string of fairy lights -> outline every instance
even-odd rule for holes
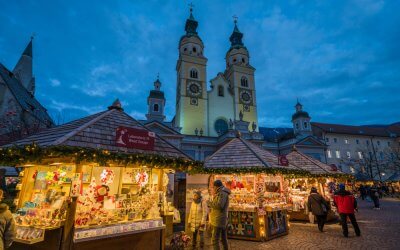
[[[243,166],[239,168],[213,168],[211,167],[205,168],[203,162],[190,160],[186,158],[182,158],[170,157],[159,154],[117,152],[101,149],[66,146],[41,147],[35,143],[31,144],[22,146],[13,146],[5,148],[0,148],[0,165],[17,166],[22,166],[26,164],[39,164],[45,160],[61,158],[67,158],[71,161],[76,163],[87,162],[96,163],[102,166],[108,166],[110,163],[125,166],[133,164],[141,165],[153,168],[163,168],[172,169],[176,171],[185,172],[191,174],[246,174],[250,173],[259,174],[263,173],[275,175],[282,174],[289,178],[309,178],[328,177],[344,179],[352,179],[352,175],[339,173],[313,174],[307,171],[298,169],[289,169],[284,167],[278,168],[273,168],[249,166]]]

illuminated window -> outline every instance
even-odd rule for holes
[[[327,150],[327,154],[328,158],[332,158],[332,154],[331,150]]]
[[[345,144],[349,144],[349,143],[348,139],[344,139]]]
[[[340,158],[341,156],[340,155],[340,151],[338,150],[334,153],[336,153],[336,158]]]
[[[355,173],[355,171],[354,167],[350,166],[350,169],[351,173]]]
[[[362,152],[359,151],[358,153],[357,151],[359,159],[363,159],[363,155]]]
[[[347,158],[351,158],[351,155],[349,151],[346,152]]]

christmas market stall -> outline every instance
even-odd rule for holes
[[[351,176],[344,173],[339,170],[317,160],[299,151],[294,147],[291,153],[285,156],[289,163],[297,167],[310,173],[306,176],[299,178],[288,178],[289,183],[288,190],[288,200],[291,205],[292,203],[292,208],[289,212],[290,218],[292,220],[297,220],[306,221],[310,220],[309,213],[307,206],[307,200],[312,187],[316,187],[319,193],[331,202],[331,210],[328,214],[328,220],[336,218],[335,213],[336,209],[333,205],[333,197],[338,181],[345,182],[351,178]],[[312,217],[310,221],[314,221]]]
[[[167,201],[166,192],[169,177],[175,171],[185,171],[197,164],[178,149],[147,129],[123,111],[117,100],[108,110],[43,131],[37,134],[15,142],[0,149],[0,164],[23,167],[20,193],[15,201],[18,208],[15,218],[17,226],[17,238],[11,249],[163,249],[165,244],[165,216],[169,216],[175,208]]]
[[[209,174],[208,181],[208,192],[212,197],[213,191],[213,182],[218,179],[222,181],[225,186],[231,190],[228,223],[228,238],[259,241],[266,240],[288,234],[287,207],[287,203],[284,190],[286,185],[282,175],[295,176],[305,174],[305,171],[298,170],[291,165],[283,167],[278,165],[278,157],[254,144],[239,137],[228,142],[205,160],[204,172]],[[188,190],[189,194],[193,190]],[[200,179],[198,175],[196,179]]]

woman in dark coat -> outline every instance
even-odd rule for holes
[[[318,224],[318,228],[320,232],[323,232],[324,225],[326,221],[329,208],[329,203],[318,193],[316,188],[312,186],[311,192],[308,198],[308,210],[313,213],[312,214],[316,216]]]

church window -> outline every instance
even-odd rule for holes
[[[248,87],[248,79],[247,78],[243,76],[241,79],[241,86],[244,87]]]
[[[243,57],[242,59],[242,63],[245,63],[245,59]]]
[[[307,122],[304,122],[304,128],[307,128],[308,125]]]
[[[298,131],[299,127],[299,124],[297,122],[296,124],[296,128]]]
[[[214,127],[217,133],[219,134],[223,134],[228,131],[228,125],[226,121],[226,120],[219,118],[221,119],[216,120],[215,125],[214,123]]]
[[[153,109],[154,112],[158,112],[159,110],[159,105],[158,104],[154,104]]]
[[[198,73],[196,69],[191,69],[190,73],[190,77],[193,78],[197,79],[198,77]]]
[[[196,47],[193,47],[193,52],[196,52],[197,51]]]
[[[233,62],[236,62],[238,60],[235,58],[234,57]]]
[[[223,97],[224,95],[224,90],[223,86],[219,85],[221,86],[218,86],[218,96],[219,96]]]

